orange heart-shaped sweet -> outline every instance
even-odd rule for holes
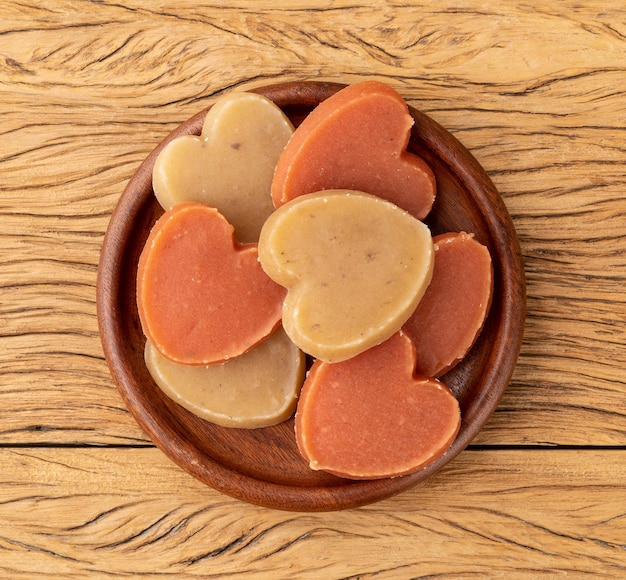
[[[214,208],[198,203],[177,204],[158,220],[151,232],[139,260],[137,279],[137,304],[142,327],[146,336],[163,356],[177,363],[205,365],[223,362],[246,352],[279,327],[285,290],[266,275],[259,264],[256,244],[239,244],[234,237],[233,226]]]
[[[297,408],[295,427],[298,449],[313,469],[326,471],[349,479],[374,479],[408,474],[431,463],[444,454],[455,438],[460,427],[460,411],[458,402],[449,389],[437,379],[414,376],[415,351],[412,341],[404,332],[400,331],[385,342],[347,361],[332,364],[316,361],[308,375],[301,392]]]
[[[433,240],[435,254],[433,276],[419,304],[403,327],[416,346],[416,373],[428,376],[439,377],[459,363],[470,350],[480,333],[488,313],[493,294],[493,266],[488,249],[477,241],[473,235],[462,232],[451,232],[436,236]]]
[[[433,172],[424,160],[406,150],[414,121],[403,98],[391,87],[376,81],[365,81],[348,86],[321,103],[310,113],[296,130],[284,150],[276,167],[272,184],[272,197],[276,208],[300,195],[328,189],[346,189],[363,191],[384,198],[422,220],[429,212],[435,199],[436,186]]]

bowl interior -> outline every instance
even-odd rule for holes
[[[373,502],[401,491],[430,476],[465,448],[491,415],[510,380],[520,348],[525,312],[525,287],[523,265],[514,226],[499,193],[473,156],[450,134],[424,114],[410,108],[415,121],[408,149],[424,158],[435,171],[438,189],[435,204],[426,221],[434,234],[450,231],[472,232],[490,251],[494,267],[494,297],[483,331],[467,357],[442,378],[461,403],[462,423],[460,432],[448,452],[436,462],[412,474],[398,478],[369,481],[353,481],[310,470],[297,451],[292,419],[273,427],[251,430],[223,428],[198,418],[166,397],[150,378],[143,359],[145,341],[136,307],[136,275],[139,256],[152,226],[163,212],[153,195],[151,173],[156,155],[169,140],[183,134],[200,134],[206,109],[182,124],[151,153],[130,180],[113,213],[102,248],[97,287],[98,318],[104,352],[113,377],[129,410],[152,441],[172,460],[195,477],[218,490],[245,501],[274,508],[304,511],[317,511],[349,508]],[[316,105],[344,86],[336,83],[304,82],[273,85],[257,90],[279,105],[296,126]]]

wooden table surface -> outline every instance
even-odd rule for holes
[[[622,1],[435,2],[316,0],[309,2],[87,1],[53,0],[43,3],[4,1],[0,10],[0,578],[172,577],[239,578],[487,578],[626,578],[626,50],[626,10]],[[169,461],[142,432],[122,402],[104,359],[96,316],[96,278],[100,248],[114,205],[137,166],[166,134],[227,90],[252,88],[279,81],[319,79],[349,83],[365,79],[381,79],[459,138],[481,163],[501,193],[515,224],[526,265],[528,304],[525,335],[518,364],[500,406],[472,445],[432,478],[392,498],[352,510],[323,513],[282,512],[243,503],[204,486]]]

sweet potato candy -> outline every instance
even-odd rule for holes
[[[156,158],[153,173],[153,187],[158,201],[166,211],[177,203],[196,201],[216,207],[235,228],[235,235],[240,242],[256,242],[263,223],[272,211],[271,184],[276,163],[293,131],[291,123],[281,110],[272,101],[258,94],[242,92],[221,96],[206,114],[201,135],[179,136],[168,143]]]
[[[493,289],[493,277],[491,257],[487,248],[474,239],[470,233],[445,233],[434,237],[435,259],[432,279],[422,299],[404,327],[416,345],[416,372],[437,378],[452,368],[465,357],[481,331],[490,306]]]
[[[429,212],[434,201],[436,189],[435,177],[431,169],[423,159],[407,151],[411,128],[414,122],[402,97],[391,87],[376,81],[364,81],[344,88],[318,105],[304,120],[296,130],[279,159],[272,184],[272,194],[276,208],[300,195],[328,189],[349,189],[363,191],[386,199],[409,212],[418,219],[423,219]]]
[[[202,366],[181,365],[163,357],[150,342],[146,341],[145,354],[146,365],[155,382],[167,396],[193,413],[211,422],[225,427],[246,428],[259,428],[277,424],[289,418],[293,413],[304,376],[305,364],[304,354],[294,345],[280,327],[266,339],[246,353],[221,364]]]
[[[275,211],[264,224],[259,241],[259,258],[263,268],[271,278],[288,289],[283,308],[283,325],[288,335],[304,352],[327,362],[338,362],[356,355],[385,340],[398,331],[414,310],[431,278],[433,263],[433,244],[429,229],[425,224],[386,200],[361,192],[338,190],[330,190],[298,197]]]
[[[224,362],[247,351],[273,332],[280,324],[282,304],[286,291],[266,275],[259,264],[256,244],[238,244],[233,235],[233,228],[217,210],[199,203],[177,204],[158,220],[150,234],[140,257],[137,276],[137,305],[144,334],[162,355],[177,363],[205,365]]]
[[[312,469],[326,471],[345,478],[358,479],[374,479],[408,474],[431,463],[443,455],[454,440],[460,427],[460,410],[457,400],[444,384],[433,378],[414,376],[413,371],[415,360],[414,347],[409,337],[400,330],[385,342],[347,361],[333,364],[315,361],[303,385],[297,407],[295,427],[298,448]]]

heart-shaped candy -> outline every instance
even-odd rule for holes
[[[219,98],[207,113],[200,136],[180,136],[169,142],[156,158],[153,171],[153,188],[160,205],[167,210],[177,203],[193,201],[204,203],[218,209],[234,227],[239,242],[256,242],[263,222],[274,209],[271,197],[271,184],[274,170],[279,157],[293,132],[293,127],[288,119],[274,103],[265,97],[252,93],[233,93]]]
[[[148,370],[158,386],[170,398],[193,413],[209,421],[225,427],[246,428],[259,428],[277,424],[289,418],[293,413],[304,376],[305,366],[305,356],[279,327],[275,332],[249,351],[224,363],[205,366],[178,364],[163,357],[148,340],[145,347],[145,360]]]
[[[317,106],[295,131],[278,162],[272,185],[272,194],[276,208],[300,195],[328,189],[348,189],[364,191],[386,199],[406,210],[418,219],[422,219],[429,213],[435,198],[436,187],[434,174],[425,161],[406,150],[412,126],[414,122],[402,97],[390,87],[377,81],[365,81],[344,88]]]
[[[361,192],[338,190],[330,190],[300,196],[276,210],[265,223],[259,241],[259,258],[263,268],[271,278],[288,289],[283,308],[283,326],[290,337],[303,351],[327,362],[337,362],[352,357],[387,339],[401,327],[414,310],[430,280],[433,264],[433,242],[428,227],[405,211],[381,198]]]
[[[422,375],[438,377],[454,367],[470,350],[481,330],[491,303],[493,288],[492,262],[488,249],[477,241],[471,234],[461,232],[441,234],[434,238],[435,259],[432,279],[422,299],[404,327],[415,343],[416,349],[416,371]]]
[[[215,209],[198,203],[177,204],[158,220],[149,236],[139,260],[137,279],[137,305],[144,334],[163,356],[177,363],[205,365],[222,362],[243,354],[274,331],[280,323],[282,304],[286,291],[266,275],[259,264],[256,244],[239,245],[234,238],[232,225]]]
[[[436,379],[414,376],[415,353],[411,340],[402,332],[398,332],[385,342],[349,360],[332,365],[316,360],[305,381],[297,407],[295,426],[298,448],[312,469],[327,471],[342,477],[354,479],[373,479],[408,474],[431,463],[445,453],[457,435],[460,425],[460,411],[458,402],[448,388]]]

